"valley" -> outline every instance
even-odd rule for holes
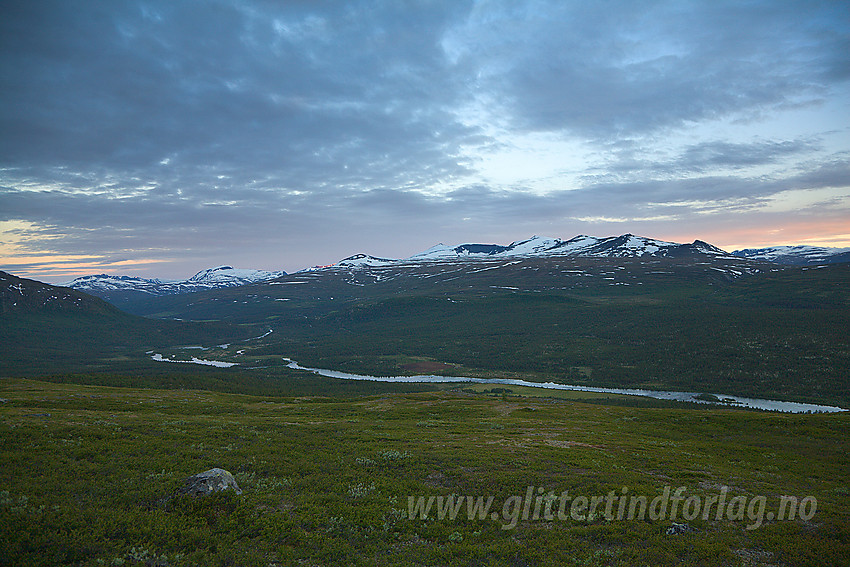
[[[593,386],[724,393],[749,397],[848,406],[850,397],[844,374],[850,370],[848,338],[844,331],[848,317],[847,296],[842,287],[849,277],[846,264],[817,270],[729,261],[699,262],[665,259],[616,258],[540,259],[439,262],[394,268],[339,268],[293,274],[271,282],[149,301],[139,312],[157,317],[247,325],[275,331],[255,344],[221,353],[227,362],[250,361],[252,357],[289,356],[307,366],[371,375],[412,374],[402,366],[416,357],[449,365],[436,373],[451,374],[461,367],[465,375],[481,377],[512,376],[528,380]]]
[[[437,248],[402,261],[356,255],[335,264],[233,285],[160,293],[102,290],[102,297],[0,273],[0,508],[8,520],[0,528],[0,564],[55,565],[408,565],[840,565],[848,555],[847,436],[850,402],[850,264],[788,265],[733,256],[706,244],[681,245],[627,235],[590,241],[529,240],[511,246],[473,245]],[[679,488],[702,503],[726,494],[764,507],[725,514],[619,519],[601,513],[555,516],[513,513],[508,503],[565,494],[589,498],[613,493],[653,498]],[[244,491],[195,500],[170,498],[185,477],[213,467],[228,469]],[[494,515],[416,517],[415,502],[460,497],[494,499]],[[780,518],[780,501],[812,502],[791,520]],[[722,398],[776,400],[773,405],[733,403]]]

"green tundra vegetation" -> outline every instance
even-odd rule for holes
[[[401,284],[380,290],[327,280],[311,291],[306,285],[248,286],[161,300],[160,315],[195,321],[146,320],[74,291],[69,302],[36,300],[57,292],[17,278],[0,301],[0,565],[88,566],[479,565],[533,566],[556,565],[846,565],[850,552],[849,413],[793,415],[620,396],[487,384],[422,384],[330,379],[286,367],[288,356],[303,365],[370,374],[441,374],[694,391],[707,401],[725,393],[850,406],[850,266],[778,270],[735,279],[681,272],[671,263],[664,275],[642,274],[639,283],[536,289],[530,279],[522,289],[502,289],[494,271],[481,271],[477,284],[459,287]],[[678,516],[613,517],[599,504],[610,495],[642,497],[648,502],[684,486]],[[231,471],[244,491],[197,499],[174,496],[186,477],[216,467]],[[717,504],[719,495],[750,507],[685,517],[687,497]],[[551,515],[566,496],[597,501],[594,511]],[[172,360],[202,359],[237,363],[231,369],[153,361],[154,353]],[[475,506],[493,497],[487,514]],[[512,278],[534,271],[517,266]],[[287,302],[273,295],[286,287]]]
[[[704,407],[627,407],[591,404],[560,391],[561,398],[523,397],[514,391],[486,392],[461,385],[440,391],[328,396],[239,395],[197,390],[125,388],[4,379],[0,386],[0,565],[256,566],[293,565],[843,565],[850,556],[850,503],[847,473],[850,417],[846,413],[797,415]],[[749,516],[643,519],[607,519],[601,508],[578,519],[530,513],[523,518],[514,504],[529,491],[591,497],[615,492],[654,498],[667,487],[686,487],[685,496],[711,497],[727,487],[729,497],[765,498],[764,517],[777,517],[782,496],[816,498],[816,510],[799,506],[794,520],[756,522]],[[491,497],[498,517],[468,518],[465,503],[457,517],[410,518],[408,497],[442,497],[444,503],[451,496]],[[208,498],[174,497],[184,478],[216,466],[233,472],[244,493],[223,492]],[[685,522],[690,530],[678,535],[666,535],[673,522]]]
[[[446,365],[426,373],[517,377],[590,386],[624,387],[706,392],[850,406],[850,267],[837,266],[819,270],[794,269],[720,282],[689,278],[642,286],[600,286],[569,290],[462,292],[439,295],[432,290],[427,294],[407,294],[345,302],[331,310],[299,309],[281,313],[265,346],[245,353],[291,356],[303,365],[372,375],[417,374],[410,362],[423,358]]]

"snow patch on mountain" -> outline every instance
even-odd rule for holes
[[[552,253],[562,255],[580,254],[582,251],[586,250],[599,243],[602,239],[596,237],[585,235],[579,235],[566,241],[560,242],[556,247],[552,249]]]
[[[129,276],[121,276],[102,274],[79,277],[69,282],[59,284],[63,287],[68,287],[84,291],[105,291],[132,290],[155,294],[156,288],[165,284],[178,283],[171,280],[151,279]]]
[[[439,244],[423,252],[399,261],[406,263],[422,261],[440,261],[464,259],[485,259],[490,258],[560,256],[609,257],[641,257],[646,256],[669,257],[698,253],[716,256],[730,256],[727,252],[704,242],[698,240],[691,244],[681,244],[628,234],[619,236],[603,238],[581,235],[565,241],[557,238],[534,236],[528,239],[514,242],[507,246],[492,244],[462,244],[455,247]]]
[[[239,285],[278,278],[286,275],[286,272],[280,271],[271,271],[244,269],[237,269],[228,265],[225,265],[203,270],[198,272],[186,281],[214,284]]]
[[[63,286],[99,295],[115,292],[143,293],[153,295],[169,295],[242,285],[275,279],[287,274],[283,271],[273,271],[238,269],[228,265],[224,265],[213,268],[202,270],[186,280],[173,280],[151,279],[129,276],[104,274],[83,276],[61,285]]]
[[[356,254],[340,261],[335,265],[340,266],[358,267],[371,266],[383,266],[392,264],[398,261],[392,259],[380,258],[365,254]]]
[[[700,240],[696,240],[692,244],[693,248],[705,254],[717,256],[727,256],[730,254],[722,249]]]
[[[671,250],[686,245],[658,240],[629,234],[616,237],[610,237],[602,239],[598,242],[580,251],[579,255],[611,257],[667,256]]]
[[[0,315],[11,312],[41,311],[45,310],[54,311],[96,311],[103,312],[105,304],[83,294],[63,287],[46,284],[38,281],[22,278],[0,271]]]
[[[308,268],[302,272],[332,270],[343,268],[353,269],[416,264],[422,262],[451,262],[455,261],[499,259],[521,257],[573,256],[596,257],[636,257],[649,256],[668,257],[698,254],[705,254],[713,256],[730,256],[727,252],[697,239],[693,244],[681,244],[628,234],[603,238],[585,235],[579,235],[568,240],[536,235],[524,240],[515,241],[507,245],[494,244],[466,243],[454,246],[440,243],[412,256],[400,259],[381,258],[365,254],[356,254],[331,265]]]
[[[404,259],[404,261],[408,262],[455,259],[459,256],[454,247],[448,246],[444,244],[440,243],[424,251]]]
[[[564,241],[556,238],[541,237],[536,235],[526,240],[511,243],[507,248],[511,255],[534,255],[549,251],[565,243]]]
[[[831,264],[836,263],[850,262],[850,248],[835,248],[805,245],[798,245],[794,246],[778,246],[737,250],[731,253],[736,256],[753,260],[758,260],[791,265]]]

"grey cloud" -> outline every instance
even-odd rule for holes
[[[458,142],[473,132],[457,124],[447,109],[458,95],[451,75],[443,73],[437,39],[444,13],[424,9],[415,14],[352,8],[316,15],[305,11],[316,6],[269,8],[269,13],[217,4],[165,3],[146,9],[132,3],[94,4],[86,9],[60,2],[56,5],[30,4],[3,26],[2,79],[8,93],[0,121],[5,133],[0,142],[0,159],[11,165],[54,163],[82,170],[104,167],[129,171],[153,168],[164,158],[174,167],[243,170],[276,175],[294,186],[316,183],[314,172],[341,185],[362,181],[398,183],[403,171],[411,177],[402,181],[424,183],[465,172],[450,157]],[[297,27],[312,18],[323,20],[328,38],[312,38],[307,34],[281,35],[281,30]],[[402,16],[417,19],[416,33],[400,25]]]
[[[688,146],[677,163],[685,169],[702,170],[719,167],[737,168],[774,163],[789,156],[812,151],[819,148],[818,144],[802,141],[762,141],[748,144],[714,141]]]
[[[817,163],[808,163],[805,172],[789,179],[789,183],[796,188],[846,188],[850,189],[850,152],[845,152]]]
[[[835,2],[439,2],[287,2],[227,0],[216,3],[114,0],[6,2],[0,28],[0,220],[23,219],[43,226],[25,244],[31,251],[92,252],[113,260],[150,254],[196,262],[254,251],[252,258],[273,258],[255,267],[291,269],[334,260],[358,249],[380,255],[406,255],[440,240],[521,237],[543,225],[560,237],[582,217],[644,218],[662,216],[689,219],[713,207],[736,212],[755,209],[771,195],[787,189],[848,186],[846,154],[824,155],[829,144],[809,131],[753,138],[751,143],[698,136],[681,148],[662,148],[666,131],[682,132],[709,119],[757,121],[789,107],[833,98],[848,78],[848,5]],[[511,147],[511,135],[552,131],[600,152],[563,189],[539,195],[522,186],[483,184],[476,156]],[[749,179],[747,167],[772,166],[775,174]]]
[[[638,178],[669,176],[680,176],[692,173],[709,173],[721,171],[734,171],[759,166],[763,166],[786,162],[790,159],[801,159],[821,151],[822,147],[819,142],[812,140],[758,140],[747,143],[711,140],[683,146],[678,154],[671,157],[663,156],[657,157],[646,151],[638,144],[616,144],[610,161],[596,170],[612,179],[627,180]]]
[[[845,81],[848,5],[831,2],[711,2],[595,3],[542,2],[525,4],[523,9],[490,10],[491,4],[472,15],[466,31],[479,26],[484,30],[470,40],[455,36],[461,55],[484,70],[480,89],[498,93],[517,126],[537,130],[563,130],[595,138],[646,133],[695,121],[755,112],[807,100],[820,100],[835,81]],[[500,66],[487,67],[490,53],[499,54]],[[805,25],[799,25],[799,14],[806,13]]]

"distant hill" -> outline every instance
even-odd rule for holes
[[[245,335],[247,331],[234,329],[228,326],[151,320],[126,313],[103,300],[72,289],[50,285],[0,272],[0,375],[33,375],[55,371],[111,370],[117,367],[130,355],[137,357],[147,349],[163,345],[195,344],[199,341],[219,341],[226,338]]]
[[[0,316],[20,316],[39,313],[71,313],[81,315],[85,314],[116,315],[121,312],[111,305],[100,299],[72,289],[45,284],[37,281],[20,278],[4,272],[0,271]]]
[[[286,275],[286,271],[270,271],[234,268],[228,265],[202,270],[186,280],[151,279],[122,275],[110,275],[104,274],[83,276],[61,285],[100,297],[119,307],[126,308],[143,297],[191,293],[199,291],[237,286],[274,279]]]
[[[736,250],[731,254],[744,258],[789,265],[824,265],[850,262],[850,248],[834,248],[802,245],[797,246],[778,246],[762,248]]]

